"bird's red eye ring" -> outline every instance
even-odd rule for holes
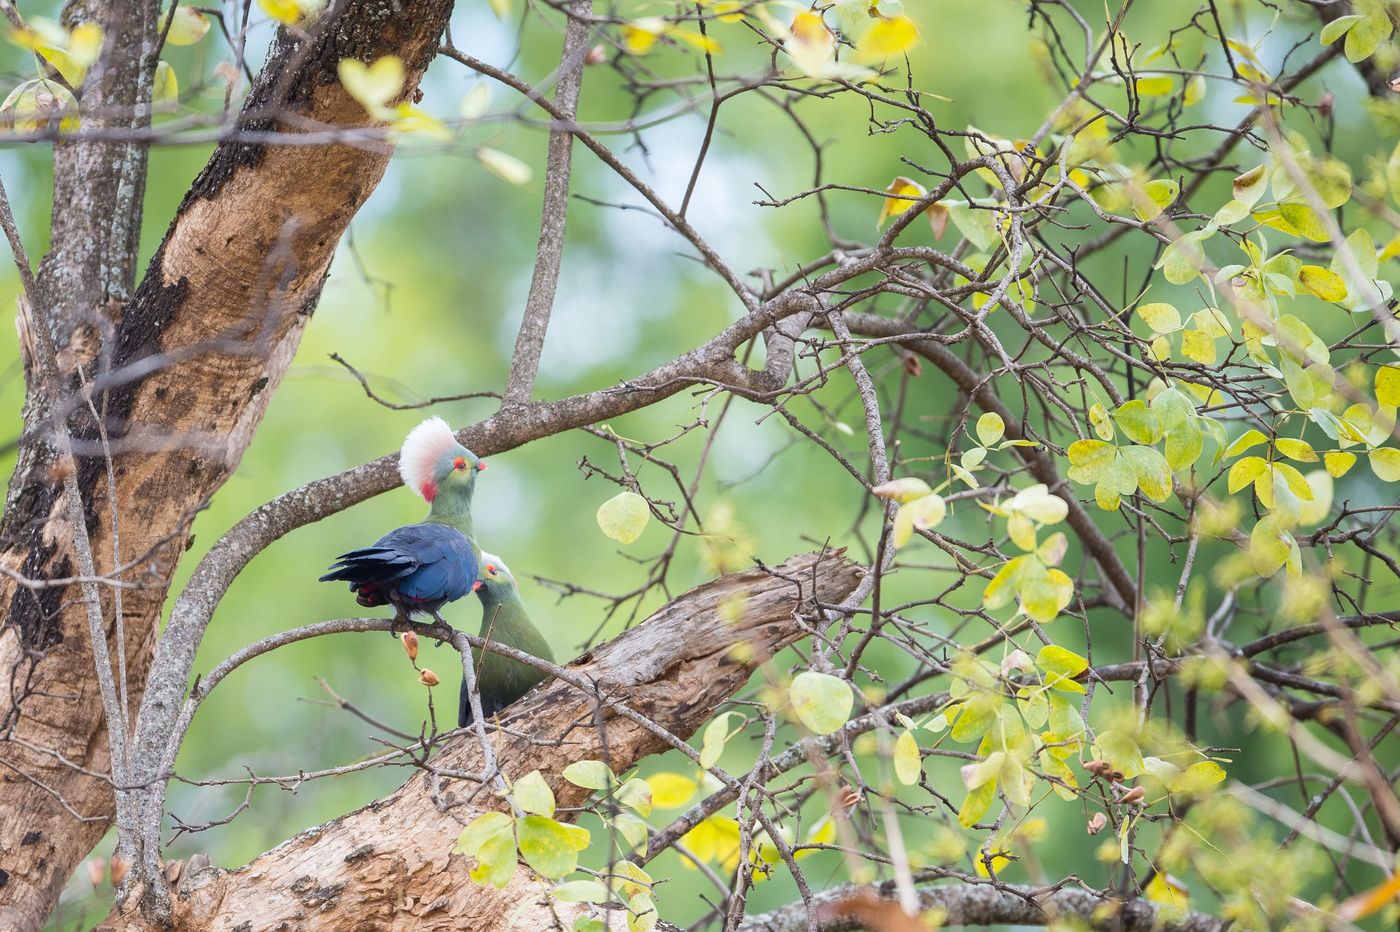
[[[462,470],[466,468],[466,462],[464,457],[459,456],[454,459],[453,464],[454,469],[458,470]]]
[[[493,575],[497,575],[497,567],[493,564],[488,563],[486,566],[488,572]]]

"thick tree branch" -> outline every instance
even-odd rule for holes
[[[856,588],[863,571],[831,551],[797,556],[772,569],[760,568],[719,578],[679,597],[644,622],[566,667],[574,683],[551,680],[504,713],[492,738],[494,757],[512,780],[538,768],[552,787],[562,811],[582,804],[589,794],[559,777],[564,767],[579,759],[606,759],[616,773],[671,745],[660,733],[684,740],[694,733],[724,700],[740,689],[756,666],[807,633],[822,604],[838,603]],[[451,850],[461,827],[481,811],[505,808],[505,802],[445,773],[484,773],[483,751],[474,733],[452,738],[438,757],[391,796],[295,837],[237,872],[210,868],[182,880],[173,915],[175,929],[268,928],[300,926],[313,914],[318,931],[408,926],[421,930],[503,931],[517,908],[516,929],[551,929],[550,911],[539,902],[549,886],[522,867],[506,890],[475,886],[468,876],[469,863]],[[151,929],[138,910],[115,911],[103,929]],[[735,597],[743,597],[744,611],[736,621],[723,620]],[[582,908],[559,904],[560,916]],[[733,650],[735,644],[747,644],[740,661]]]
[[[1198,913],[1188,913],[1180,922],[1167,921],[1158,906],[1141,899],[1123,903],[1081,889],[1063,888],[1046,891],[1020,885],[959,883],[954,885],[918,889],[918,910],[944,910],[944,927],[1016,925],[1045,926],[1056,920],[1076,920],[1090,928],[1123,932],[1226,932],[1233,923]],[[849,885],[817,895],[819,911],[828,917],[818,924],[816,932],[848,932],[881,927],[866,922],[864,914],[876,900],[867,893],[868,889]],[[737,932],[809,932],[806,910],[800,902],[747,919],[738,926]],[[893,888],[879,891],[887,902],[893,903]]]

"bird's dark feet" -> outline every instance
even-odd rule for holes
[[[400,607],[396,605],[396,616],[391,624],[390,633],[393,638],[397,639],[404,633],[412,629],[406,612]]]

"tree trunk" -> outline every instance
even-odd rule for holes
[[[590,794],[559,776],[568,763],[603,758],[620,774],[645,756],[671,748],[669,741],[619,712],[617,704],[642,715],[678,739],[688,739],[728,697],[744,686],[755,667],[820,623],[815,603],[837,604],[857,587],[863,570],[829,551],[797,556],[772,569],[760,568],[719,578],[677,598],[640,625],[578,659],[566,669],[587,688],[554,679],[506,710],[491,738],[498,766],[513,781],[538,768],[552,788],[561,811],[582,805]],[[303,929],[357,931],[398,929],[503,932],[513,917],[516,929],[551,930],[558,915],[567,930],[590,906],[550,903],[544,894],[552,885],[521,865],[505,890],[478,886],[469,878],[467,859],[451,850],[462,827],[482,811],[505,808],[505,802],[477,784],[421,771],[387,798],[300,834],[236,871],[200,865],[179,876],[174,886],[174,928],[182,930]],[[437,771],[484,772],[485,764],[476,732],[468,730],[428,763]],[[113,912],[102,929],[150,930],[131,896],[126,912]],[[743,599],[743,614],[735,621],[725,620],[734,599]],[[620,929],[623,913],[614,911],[613,922]]]
[[[294,352],[317,300],[339,237],[384,173],[391,148],[376,140],[363,144],[263,145],[255,134],[321,124],[325,135],[366,124],[366,111],[337,83],[336,64],[347,56],[369,61],[390,53],[404,59],[409,75],[405,95],[413,94],[450,12],[450,1],[351,0],[310,28],[309,45],[281,32],[241,114],[238,141],[221,144],[184,199],[136,294],[113,323],[113,335],[99,351],[77,352],[64,334],[64,379],[96,381],[93,403],[110,437],[114,483],[109,489],[101,436],[85,401],[63,410],[64,394],[31,382],[21,447],[0,532],[0,564],[32,580],[63,580],[75,575],[61,481],[66,464],[56,462],[47,422],[53,409],[70,422],[89,533],[100,573],[131,563],[123,578],[140,584],[123,591],[122,615],[131,708],[140,698],[162,605],[194,515],[238,464]],[[65,880],[106,831],[114,812],[114,791],[103,775],[109,771],[108,742],[78,585],[31,587],[0,578],[0,667],[10,679],[0,701],[0,852],[0,929],[36,929],[48,914]],[[114,653],[117,648],[111,587],[103,587],[103,608]],[[38,302],[21,327],[46,326],[51,310]],[[119,516],[120,557],[114,558],[112,512]]]

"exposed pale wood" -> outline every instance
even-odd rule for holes
[[[126,648],[132,703],[140,699],[168,581],[187,542],[187,521],[237,466],[300,340],[341,233],[382,176],[390,153],[386,146],[221,144],[187,196],[104,352],[119,377],[110,383],[104,403],[114,446],[123,562],[146,557],[130,576],[144,584],[125,593]],[[77,587],[30,591],[0,579],[0,671],[0,739],[14,738],[54,754],[38,753],[16,741],[0,740],[0,851],[0,929],[37,929],[69,874],[105,833],[114,808],[111,785],[65,764],[56,754],[92,773],[108,768],[107,739]],[[410,94],[432,54],[452,4],[446,0],[402,4],[389,0],[354,0],[319,28],[309,50],[284,35],[275,44],[243,115],[250,128],[294,129],[275,118],[290,107],[304,119],[336,128],[363,125],[367,115],[334,78],[339,59],[397,54],[408,64]],[[0,532],[0,563],[33,579],[74,576],[64,526],[64,505],[43,423],[44,408],[33,399],[26,409],[26,431]],[[77,467],[99,571],[111,569],[110,511],[100,450],[90,442]],[[95,439],[94,426],[80,414],[70,420],[77,441]],[[70,352],[71,368],[99,358]],[[102,377],[96,364],[87,377]]]
[[[524,904],[515,928],[540,930],[554,927],[541,895],[550,887],[522,866],[506,890],[478,887],[468,878],[469,860],[450,851],[463,824],[485,809],[503,808],[503,802],[473,784],[444,778],[435,799],[432,777],[420,772],[393,794],[362,809],[297,835],[239,870],[205,869],[181,880],[175,903],[175,928],[185,930],[287,929],[345,930],[504,930],[509,917]],[[574,662],[569,669],[597,685],[602,694],[649,718],[672,734],[687,739],[710,717],[721,702],[743,686],[757,665],[809,631],[802,619],[816,619],[812,596],[827,604],[838,602],[858,586],[862,570],[836,553],[799,555],[770,570],[756,569],[719,578],[677,598],[640,625]],[[589,794],[559,777],[565,766],[579,759],[607,759],[617,772],[669,746],[663,739],[571,685],[554,680],[511,707],[500,723],[515,735],[493,734],[493,748],[504,773],[514,779],[538,768],[552,786],[560,807],[577,807]],[[473,732],[455,739],[433,763],[444,769],[481,772],[482,751]],[[109,917],[105,930],[144,930],[152,927],[134,909]],[[725,604],[741,598],[745,609],[736,621],[726,621]],[[571,917],[585,907],[558,907],[559,916]]]

